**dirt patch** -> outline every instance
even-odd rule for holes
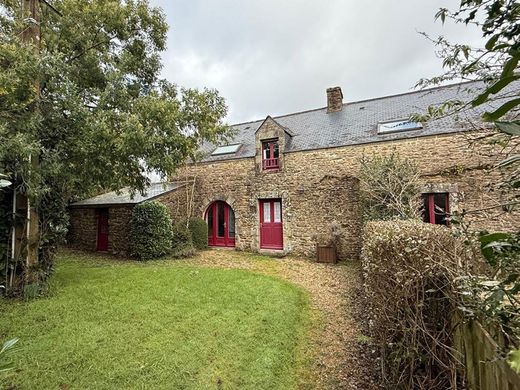
[[[364,327],[359,315],[363,310],[363,302],[360,295],[360,269],[358,264],[350,263],[336,265],[320,264],[302,258],[288,257],[280,259],[274,259],[259,255],[226,250],[213,250],[203,252],[194,258],[182,261],[190,264],[224,268],[241,268],[279,277],[301,286],[309,292],[312,309],[319,317],[318,325],[312,331],[313,362],[312,367],[317,389],[364,389],[369,390],[378,388],[373,378],[373,369],[374,365],[369,340],[363,333]]]

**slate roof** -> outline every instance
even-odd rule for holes
[[[134,205],[145,201],[154,199],[184,186],[184,183],[172,182],[168,183],[153,183],[148,188],[145,195],[141,195],[140,193],[135,193],[133,198],[128,188],[124,188],[118,193],[114,191],[96,196],[91,198],[76,202],[71,204],[70,207],[97,207],[121,205]]]
[[[344,146],[353,145],[450,133],[466,130],[459,124],[454,116],[432,120],[424,124],[423,129],[385,134],[377,134],[377,126],[379,122],[409,118],[411,114],[425,113],[429,106],[438,104],[455,99],[467,102],[479,92],[484,86],[483,82],[478,81],[450,85],[395,95],[353,102],[344,103],[341,111],[328,114],[326,107],[272,118],[293,135],[284,152],[290,152]],[[217,147],[209,143],[204,144],[201,148],[208,155],[203,161],[213,161],[249,157],[255,157],[255,133],[263,122],[262,120],[237,124],[232,126],[237,132],[236,136],[228,144],[235,144],[239,143],[243,146],[234,154],[211,156],[211,152]],[[485,110],[490,110],[490,105],[480,107],[464,114],[477,118]],[[493,106],[497,106],[498,101],[494,101]]]

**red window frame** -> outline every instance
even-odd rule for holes
[[[423,214],[423,221],[428,223],[435,224],[440,224],[449,226],[449,221],[448,219],[450,211],[449,206],[449,193],[426,193],[421,195],[424,203]],[[435,202],[435,197],[444,197],[439,201]],[[439,222],[438,218],[440,215],[442,218]],[[439,208],[443,210],[442,213]]]
[[[277,139],[273,140],[262,141],[262,170],[274,170],[279,169],[279,153],[280,153],[279,149],[278,140]],[[268,151],[269,153],[269,158],[266,157]],[[274,156],[276,151],[277,157],[272,157]]]

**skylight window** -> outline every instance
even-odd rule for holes
[[[396,132],[416,130],[422,129],[423,127],[422,123],[412,121],[408,119],[400,119],[402,120],[397,120],[382,122],[378,123],[378,134],[384,134]]]
[[[217,155],[232,154],[237,152],[240,148],[242,144],[236,144],[234,145],[230,145],[220,146],[215,149],[211,154],[213,155]]]

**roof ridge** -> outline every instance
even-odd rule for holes
[[[370,98],[359,100],[346,102],[342,104],[342,106],[371,101],[406,95],[415,94],[423,92],[427,92],[440,89],[454,87],[477,82],[481,82],[484,80],[470,80],[461,82],[426,88],[419,90],[410,91],[394,94],[386,95],[378,97]],[[306,113],[316,111],[327,109],[327,106],[311,109],[309,109],[295,112],[271,117],[273,120],[277,119],[297,115]],[[264,123],[265,118],[229,125],[233,127],[258,122]]]
[[[379,97],[370,98],[343,103],[343,105],[348,105],[357,103],[361,103],[371,101],[388,98],[420,93],[423,92],[428,92],[441,89],[459,86],[474,83],[481,82],[484,80],[469,80],[471,81],[466,81],[437,86],[416,90],[381,96]]]

